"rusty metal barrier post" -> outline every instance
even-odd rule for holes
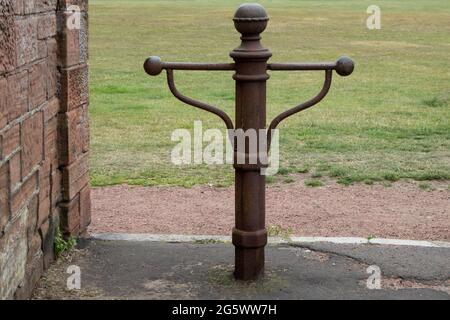
[[[342,57],[335,62],[325,63],[266,63],[272,54],[269,50],[262,46],[260,34],[265,30],[269,19],[265,10],[260,4],[243,4],[237,10],[233,19],[236,29],[241,35],[241,45],[229,53],[235,63],[221,63],[217,64],[199,63],[178,63],[162,62],[159,57],[151,56],[144,62],[144,69],[150,75],[157,75],[166,69],[169,88],[175,97],[185,103],[215,114],[225,122],[227,129],[236,131],[241,128],[243,132],[250,129],[258,131],[266,128],[266,82],[269,78],[267,70],[278,71],[321,70],[325,72],[325,80],[321,91],[313,98],[280,114],[272,120],[268,128],[265,141],[261,143],[258,133],[258,152],[268,153],[273,131],[282,120],[296,113],[304,110],[316,104],[326,96],[330,87],[333,69],[341,76],[351,75],[355,66],[349,57]],[[245,163],[237,162],[236,133],[234,139],[235,197],[235,226],[232,232],[232,238],[235,249],[235,278],[241,280],[256,280],[263,274],[265,261],[264,248],[267,243],[267,232],[265,226],[265,176],[262,171],[267,165],[258,157],[256,163],[250,162],[249,147],[245,137]],[[236,84],[235,113],[235,127],[229,116],[219,108],[192,99],[183,95],[176,89],[173,70],[180,70],[235,71],[233,78]]]

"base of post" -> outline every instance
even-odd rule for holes
[[[243,248],[235,247],[235,268],[234,275],[235,279],[240,280],[247,281],[252,280],[256,280],[262,277],[264,273],[264,269],[265,257],[264,247],[251,249]]]
[[[232,234],[233,245],[235,246],[235,270],[234,275],[237,280],[256,280],[262,276],[264,272],[265,256],[264,248],[267,243],[267,231],[264,229],[253,231],[245,231],[234,228]]]

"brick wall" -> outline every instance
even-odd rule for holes
[[[87,0],[0,0],[0,244],[0,299],[27,298],[45,269],[54,260],[53,245],[55,229],[58,225],[65,236],[84,234],[90,221],[90,193],[88,169],[89,137],[88,106],[87,23]]]

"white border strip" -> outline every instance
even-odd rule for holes
[[[304,243],[325,242],[337,244],[370,244],[391,245],[406,246],[429,247],[450,248],[450,242],[438,241],[405,240],[403,239],[368,238],[354,237],[291,237],[289,241],[285,239],[276,237],[269,237],[269,244],[294,243]],[[231,236],[197,235],[186,235],[142,234],[118,233],[95,233],[90,235],[91,239],[110,241],[118,240],[123,241],[139,241],[162,242],[173,242],[177,243],[184,242],[231,242]]]
[[[231,242],[231,237],[227,236],[200,235],[176,235],[154,234],[141,234],[119,233],[100,233],[98,234],[91,234],[90,237],[97,240],[110,240],[133,241],[139,241],[162,242],[194,242],[199,241],[204,242],[208,241],[227,242]]]

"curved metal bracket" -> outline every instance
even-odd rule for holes
[[[267,136],[267,141],[268,151],[270,148],[271,139],[272,135],[272,132],[277,126],[280,122],[288,117],[304,110],[313,106],[321,101],[327,94],[330,88],[332,79],[332,69],[325,69],[325,80],[322,88],[320,92],[316,96],[309,100],[303,103],[280,114],[273,119],[268,129]]]
[[[175,85],[173,73],[173,69],[166,69],[168,85],[171,92],[177,99],[185,103],[190,105],[212,113],[218,116],[225,122],[227,129],[233,130],[234,126],[232,121],[228,115],[225,112],[218,108],[207,104],[182,95],[178,90]]]

